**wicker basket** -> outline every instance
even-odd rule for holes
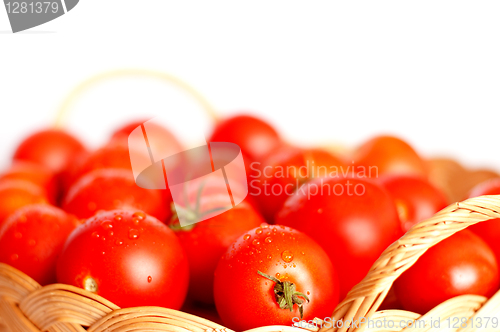
[[[347,298],[338,305],[332,316],[333,323],[338,320],[339,324],[332,328],[324,328],[319,331],[402,331],[405,324],[410,321],[415,323],[408,331],[500,331],[499,327],[477,328],[471,326],[452,328],[445,324],[448,317],[471,320],[481,317],[500,317],[500,291],[490,299],[481,296],[471,295],[458,296],[441,304],[423,316],[408,311],[396,310],[377,311],[395,280],[405,271],[412,266],[425,251],[437,243],[472,224],[491,219],[500,218],[500,196],[483,196],[450,205],[431,218],[416,225],[400,239],[387,248],[374,264],[366,277],[348,293]],[[156,307],[144,307],[121,309],[106,299],[84,290],[72,286],[57,284],[42,287],[23,273],[5,264],[0,264],[0,331],[26,332],[47,331],[55,332],[148,331],[202,332],[231,331],[223,326],[195,316],[178,311]],[[289,326],[272,326],[253,329],[252,332],[262,332],[315,331],[319,329],[303,329],[291,326],[292,322]],[[439,317],[442,326],[430,326]],[[360,323],[369,319],[371,325]],[[383,320],[394,322],[389,324],[382,324]],[[354,327],[346,322],[357,322]]]

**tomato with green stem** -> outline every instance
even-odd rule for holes
[[[321,247],[307,235],[285,226],[265,224],[242,235],[227,250],[219,262],[215,273],[214,286],[215,303],[219,314],[225,325],[233,329],[241,331],[262,326],[275,325],[291,325],[298,319],[311,320],[317,317],[329,317],[338,302],[338,285],[337,274],[327,255]]]

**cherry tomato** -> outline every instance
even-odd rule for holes
[[[234,241],[245,232],[257,227],[265,221],[247,202],[243,201],[231,209],[213,217],[185,227],[180,227],[176,214],[171,222],[171,228],[175,230],[178,237],[187,255],[189,263],[191,280],[190,279],[189,293],[191,299],[205,303],[213,303],[213,276],[218,262],[220,258]],[[208,211],[223,206],[227,201],[227,188],[226,193],[214,194],[205,197],[200,203],[200,211]],[[185,213],[188,211],[195,213],[199,212],[192,209],[182,211]]]
[[[319,245],[303,233],[281,225],[269,226],[265,224],[246,233],[230,246],[219,262],[215,273],[214,290],[216,307],[224,323],[229,327],[238,331],[269,325],[290,325],[303,319],[308,321],[318,317],[329,317],[338,302],[338,284],[336,272],[327,255]]]
[[[237,115],[225,119],[217,124],[210,138],[209,142],[229,142],[237,144],[241,149],[243,156],[253,161],[259,160],[274,148],[281,144],[281,140],[278,133],[271,125],[260,119],[249,115]]]
[[[29,205],[18,210],[8,218],[0,229],[0,262],[6,263],[26,274],[42,285],[52,284],[56,282],[56,263],[59,255],[67,238],[77,225],[77,219],[67,214],[63,211],[55,207],[48,205]]]
[[[403,232],[407,231],[415,224],[431,217],[436,213],[447,206],[447,200],[445,195],[424,178],[402,175],[391,175],[381,178],[381,183],[388,191],[392,197],[397,207]]]
[[[316,178],[305,184],[297,190],[295,195],[288,198],[282,209],[277,215],[276,223],[288,226],[303,232],[310,236],[320,244],[326,252],[339,273],[340,289],[340,297],[344,298],[348,291],[366,275],[371,266],[385,249],[402,235],[395,205],[388,192],[380,185],[368,179],[350,178],[331,178]]]
[[[357,172],[363,173],[369,177],[376,177],[388,174],[402,174],[419,176],[423,177],[427,177],[427,168],[426,164],[413,148],[406,142],[398,138],[390,136],[379,136],[371,139],[364,143],[354,152],[353,157]]]
[[[397,296],[404,308],[417,313],[423,314],[443,302],[458,295],[473,294],[490,297],[499,289],[499,273],[497,261],[490,247],[476,235],[466,229],[444,240],[428,250],[411,268],[406,271],[395,281],[394,288]]]
[[[313,178],[327,176],[334,172],[336,175],[341,174],[344,163],[340,159],[325,151],[320,149],[300,149],[287,147],[277,151],[269,156],[263,164],[264,165],[259,173],[259,179],[254,179],[250,180],[250,188],[255,189],[250,193],[258,199],[260,210],[268,222],[274,223],[275,214],[280,210],[283,204],[288,197],[294,194],[295,190],[303,184]]]
[[[33,162],[44,166],[50,169],[56,173],[60,172],[70,165],[73,161],[80,153],[84,153],[86,150],[82,143],[70,134],[64,131],[56,129],[47,129],[35,133],[26,138],[18,147],[14,154],[14,160]]]
[[[166,219],[170,207],[165,204],[160,190],[151,190],[140,188],[134,181],[133,177],[128,170],[121,169],[99,169],[89,173],[78,180],[69,190],[61,205],[64,210],[75,215],[79,218],[88,218],[94,215],[98,210],[129,209],[139,209],[163,221]]]
[[[67,240],[57,264],[57,282],[73,285],[90,291],[106,298],[121,307],[150,306],[160,306],[177,310],[181,307],[186,295],[189,279],[188,263],[184,252],[178,240],[170,229],[155,218],[138,211],[117,210],[99,213],[74,230]]]
[[[497,258],[498,262],[500,262],[500,219],[491,219],[469,227],[468,229],[473,232],[479,236],[491,247]],[[470,193],[470,198],[485,195],[500,195],[500,178],[492,179],[479,184],[472,189]]]
[[[48,200],[44,191],[42,188],[32,183],[24,180],[4,180],[0,182],[0,225],[2,225],[6,218],[20,208],[27,205],[34,204],[48,203]]]
[[[16,162],[8,169],[4,173],[0,174],[0,181],[7,180],[24,180],[32,183],[44,189],[47,197],[52,204],[56,203],[59,196],[58,183],[54,173],[48,169],[36,164],[27,162]]]

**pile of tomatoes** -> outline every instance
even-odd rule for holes
[[[106,144],[93,152],[69,132],[57,129],[45,129],[29,135],[16,147],[11,166],[0,173],[0,261],[19,269],[42,285],[61,283],[77,286],[104,297],[121,307],[156,306],[185,310],[220,321],[229,328],[243,330],[266,325],[290,325],[299,320],[326,319],[353,286],[359,283],[382,252],[415,224],[433,215],[451,202],[442,187],[429,176],[431,165],[403,140],[389,136],[374,137],[349,153],[324,149],[298,147],[287,143],[271,125],[260,119],[247,115],[237,115],[218,121],[210,137],[210,142],[234,142],[241,148],[248,182],[248,194],[244,201],[225,212],[183,228],[179,221],[179,213],[193,213],[221,208],[227,203],[228,187],[217,183],[198,183],[185,191],[197,204],[188,204],[181,210],[175,209],[169,189],[157,190],[140,188],[135,182],[129,152],[129,134],[143,122],[132,122],[114,131]],[[402,308],[423,314],[445,300],[463,294],[493,295],[499,288],[500,224],[493,219],[456,234],[427,251],[422,258],[396,281],[384,304],[384,308]],[[500,194],[500,179],[493,179],[475,186],[468,195]],[[160,143],[180,152],[182,145],[167,129],[157,125],[154,130],[168,138]]]

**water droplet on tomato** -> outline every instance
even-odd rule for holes
[[[244,240],[248,240],[252,237],[248,234],[245,234],[243,238]]]
[[[259,235],[262,234],[263,231],[260,227],[256,229],[255,233]]]
[[[264,228],[268,228],[270,226],[266,223],[261,223],[260,227],[266,229]]]
[[[141,220],[142,219],[137,218],[133,218],[132,221],[135,225],[139,225],[139,224]]]
[[[113,225],[111,221],[107,220],[106,220],[102,222],[101,225],[104,229],[112,229],[113,227]]]
[[[272,242],[272,238],[271,237],[267,237],[265,240],[266,243],[271,243]]]
[[[148,283],[151,283],[152,281],[152,277],[150,276],[149,275],[147,279]]]
[[[252,242],[252,244],[256,246],[260,244],[260,241],[258,239],[254,239]]]
[[[139,238],[140,232],[138,230],[134,229],[130,229],[129,232],[129,238],[133,240]]]
[[[270,260],[272,259],[272,257],[269,253],[269,255],[267,255],[267,259]]]
[[[17,239],[21,239],[22,237],[22,233],[18,232],[17,231],[14,235],[15,238]]]
[[[140,220],[144,220],[146,218],[146,214],[143,212],[137,211],[139,212],[135,212],[132,216],[134,218],[136,218]]]
[[[110,237],[114,235],[114,232],[113,231],[109,231],[108,234]]]
[[[318,214],[322,214],[323,213],[323,209],[321,208],[320,207],[317,211]]]
[[[13,253],[10,257],[11,261],[17,261],[19,257],[19,255],[14,253],[14,255]]]
[[[98,232],[96,231],[94,231],[91,236],[94,238],[99,238],[100,236]]]
[[[123,244],[123,241],[122,241],[118,239],[115,241],[115,244],[119,246]]]
[[[276,273],[276,275],[275,275],[277,279],[279,279],[281,275],[279,274],[281,273]]]
[[[119,221],[121,221],[123,219],[121,215],[115,215],[114,218],[114,220]]]
[[[292,252],[288,250],[284,250],[286,251],[283,251],[281,256],[284,262],[289,263],[293,260],[294,257]]]
[[[305,255],[305,252],[303,251],[300,253],[303,255]]]
[[[31,239],[28,241],[28,245],[33,246],[37,245],[36,244],[36,241],[33,239]]]

